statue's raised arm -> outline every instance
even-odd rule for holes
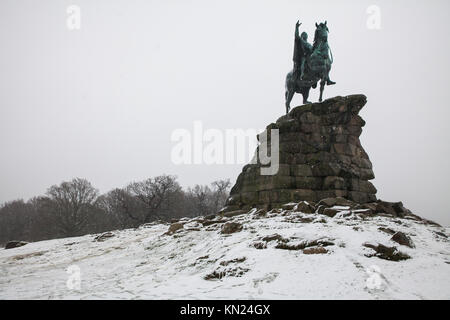
[[[295,33],[294,48],[293,61],[294,65],[293,67],[294,77],[297,78],[300,76],[301,72],[301,67],[305,53],[304,54],[302,42],[299,33],[299,27],[301,24],[298,20],[295,26]]]
[[[295,33],[295,39],[299,38],[299,27],[302,23],[299,22],[299,19],[296,24]]]

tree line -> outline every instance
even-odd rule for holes
[[[57,238],[77,236],[119,229],[131,228],[158,220],[168,221],[179,218],[215,214],[223,207],[228,196],[230,185],[230,180],[217,180],[208,185],[196,185],[185,190],[179,184],[176,176],[163,175],[137,182],[133,182],[123,188],[116,188],[102,195],[87,179],[75,178],[50,187],[44,195],[35,197],[27,201],[22,199],[6,202],[0,206],[0,245],[12,240],[35,241]]]

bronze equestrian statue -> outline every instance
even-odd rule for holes
[[[331,81],[329,75],[333,61],[331,51],[328,45],[328,35],[329,31],[327,26],[327,22],[318,24],[316,22],[316,28],[313,45],[309,44],[307,40],[309,36],[304,31],[299,37],[299,26],[302,24],[297,20],[295,31],[294,56],[293,55],[294,69],[287,74],[285,86],[286,90],[285,94],[286,104],[286,114],[290,109],[290,103],[293,97],[294,93],[301,93],[303,97],[303,104],[312,103],[308,101],[310,88],[316,88],[319,80],[320,82],[320,93],[319,102],[322,102],[323,91],[325,84],[334,86],[335,82]]]

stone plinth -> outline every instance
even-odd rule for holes
[[[366,95],[352,95],[344,97],[337,97],[329,99],[321,103],[315,103],[294,108],[289,113],[266,127],[268,145],[271,145],[270,129],[279,129],[279,168],[278,173],[272,176],[265,176],[260,174],[261,164],[247,164],[243,169],[230,193],[226,210],[246,209],[252,207],[274,208],[291,201],[299,201],[303,200],[316,202],[328,197],[343,197],[358,203],[364,203],[376,201],[376,188],[369,180],[374,179],[372,164],[359,139],[365,122],[358,114],[366,103]],[[260,143],[265,135],[259,134]]]

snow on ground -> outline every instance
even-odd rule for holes
[[[193,219],[172,235],[164,235],[168,229],[168,224],[143,225],[139,228],[112,232],[114,236],[101,242],[95,241],[95,235],[36,242],[14,249],[0,249],[0,299],[450,299],[450,245],[446,237],[435,232],[448,233],[444,228],[425,224],[413,220],[382,217],[362,218],[354,214],[347,216],[340,214],[332,218],[323,215],[284,211],[260,217],[254,212],[227,219],[243,224],[243,230],[227,235],[219,233],[223,224],[218,223],[204,227]],[[277,241],[263,242],[262,237],[277,234],[293,244],[306,240],[324,239],[333,243],[325,254],[306,254],[299,250],[287,250],[276,248]],[[379,243],[389,246],[395,246],[402,252],[410,255],[411,259],[396,262],[368,256],[373,250],[362,245],[366,242]],[[377,228],[384,227],[403,232],[411,237],[416,247],[410,248],[393,242],[390,235]],[[79,269],[81,282],[79,290],[71,286],[74,273],[67,273],[69,266],[71,271]],[[255,249],[255,243],[267,243],[267,248]]]

